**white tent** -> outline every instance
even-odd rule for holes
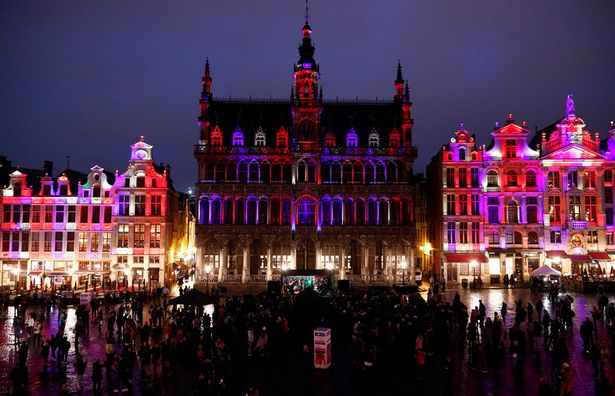
[[[530,274],[533,276],[561,276],[561,272],[558,271],[552,268],[548,265],[543,265],[543,266],[535,270]]]

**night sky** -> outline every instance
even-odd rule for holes
[[[304,17],[304,1],[234,1],[53,1],[1,1],[0,11],[0,153],[22,167],[41,167],[43,160],[54,160],[56,172],[64,169],[69,154],[71,168],[86,171],[96,163],[109,170],[126,169],[130,145],[142,135],[155,147],[154,160],[171,164],[176,188],[182,190],[195,183],[196,165],[191,148],[198,138],[196,121],[204,57],[211,59],[214,96],[288,98]],[[494,121],[504,121],[510,112],[518,122],[526,120],[531,129],[548,125],[564,115],[565,94],[574,93],[578,115],[584,118],[591,132],[598,130],[605,137],[609,119],[615,119],[615,1],[609,0],[493,0],[310,1],[310,18],[325,98],[392,98],[397,59],[401,59],[414,104],[414,141],[420,151],[414,172],[421,172],[438,147],[447,142],[462,120],[481,144],[488,144]]]

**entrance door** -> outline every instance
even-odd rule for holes
[[[446,267],[447,267],[447,281],[452,282],[457,282],[458,280],[458,273],[457,264],[453,264],[449,263]]]

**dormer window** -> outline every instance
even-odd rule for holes
[[[143,176],[138,176],[136,179],[136,187],[140,187],[141,188],[145,187],[145,177]]]
[[[265,133],[262,128],[263,127],[259,127],[255,135],[255,146],[258,147],[264,147],[266,144],[266,138]]]
[[[515,158],[517,157],[516,148],[516,140],[512,139],[506,139],[505,142],[504,158]]]
[[[336,137],[334,133],[332,132],[328,132],[325,137],[325,147],[335,147],[336,145]]]
[[[358,147],[358,136],[353,127],[347,134],[346,140],[347,144],[347,147],[351,148],[355,148]]]
[[[244,145],[244,138],[243,133],[238,127],[233,134],[232,146],[235,147],[239,147]]]
[[[214,146],[222,146],[223,142],[222,136],[222,132],[217,125],[212,132],[211,135],[211,145]]]
[[[466,159],[466,149],[464,147],[460,147],[462,148],[459,148],[459,160],[461,161],[465,161]]]
[[[380,136],[374,127],[370,133],[368,139],[369,139],[368,142],[369,147],[379,147],[380,145]]]
[[[97,184],[98,185],[93,186],[93,197],[101,197],[101,186]]]
[[[282,128],[277,132],[276,137],[276,146],[279,147],[287,147],[288,145],[288,134],[284,128]]]
[[[44,185],[43,188],[43,195],[46,196],[51,196],[51,186],[49,185]]]
[[[60,189],[59,195],[63,196],[67,196],[68,194],[68,186],[66,185],[61,185],[59,191]]]
[[[389,146],[393,148],[397,148],[400,147],[400,134],[395,130],[393,130],[390,135],[389,138]]]

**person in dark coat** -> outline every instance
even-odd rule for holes
[[[101,390],[102,372],[102,365],[99,360],[97,360],[93,362],[92,367],[92,377],[93,389],[95,392]]]

